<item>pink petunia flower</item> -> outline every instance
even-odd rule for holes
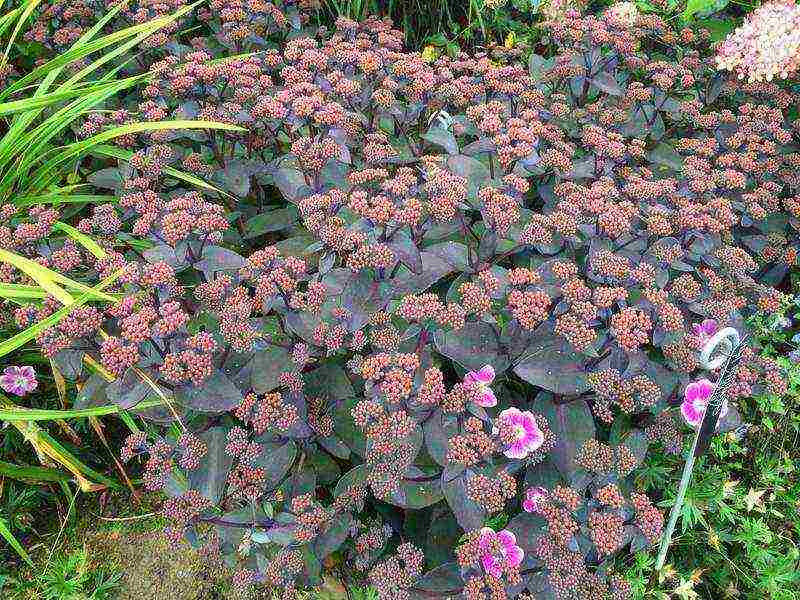
[[[477,404],[483,407],[491,407],[497,405],[497,400],[495,394],[489,387],[495,379],[495,369],[490,365],[486,365],[477,371],[471,371],[467,373],[464,379],[465,383],[472,384],[476,386],[480,393]]]
[[[704,378],[688,385],[685,391],[683,403],[681,405],[681,413],[688,424],[693,427],[698,427],[702,421],[708,404],[709,399],[713,393],[716,385]],[[728,413],[728,406],[727,399],[723,399],[723,402],[719,418],[721,419]]]
[[[524,556],[522,548],[516,545],[516,539],[514,534],[506,529],[496,532],[489,528],[484,528],[480,530],[479,541],[479,548],[482,552],[481,563],[485,571],[493,577],[500,578],[504,571],[516,568],[522,563]]]
[[[530,513],[537,513],[541,508],[540,504],[549,497],[548,491],[543,487],[532,487],[527,490],[524,497],[522,505],[524,511]]]
[[[5,368],[3,375],[0,376],[0,385],[6,392],[20,396],[24,396],[37,388],[38,384],[35,371],[32,366],[10,366]]]
[[[498,419],[501,425],[512,432],[512,440],[506,447],[503,453],[509,458],[522,459],[542,446],[544,439],[543,433],[536,422],[534,415],[528,411],[521,411],[513,407],[504,410],[499,414]]]

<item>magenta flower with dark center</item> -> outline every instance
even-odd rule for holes
[[[0,385],[6,392],[20,396],[24,396],[37,388],[38,384],[35,371],[32,366],[10,366],[5,368],[3,375],[0,376]]]
[[[508,458],[522,459],[542,446],[544,439],[543,433],[536,422],[534,415],[528,411],[522,411],[513,407],[503,410],[499,415],[498,420],[503,427],[511,430],[513,441],[507,445],[503,452]]]
[[[718,322],[713,319],[706,319],[699,323],[695,323],[692,327],[692,332],[697,339],[703,344],[713,336],[719,330]]]
[[[505,529],[498,532],[486,527],[481,530],[479,540],[479,547],[481,551],[481,563],[485,571],[493,577],[500,578],[504,570],[516,568],[522,563],[524,556],[523,549],[516,544],[516,536],[510,531]]]
[[[467,373],[464,379],[465,383],[469,383],[475,385],[480,393],[477,403],[483,407],[491,407],[497,404],[496,396],[489,386],[491,385],[495,377],[495,369],[490,365],[486,365],[476,371],[471,371]]]
[[[685,391],[683,403],[681,405],[681,413],[688,424],[693,427],[698,427],[702,420],[704,415],[710,398],[715,388],[715,384],[704,378],[688,385]],[[728,403],[724,398],[719,418],[721,419],[728,413]]]
[[[527,489],[522,505],[524,512],[536,513],[540,510],[542,502],[546,500],[549,494],[547,490],[543,487],[538,486]]]

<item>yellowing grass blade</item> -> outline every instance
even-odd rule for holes
[[[117,483],[87,466],[67,450],[44,430],[31,421],[22,421],[12,420],[10,422],[34,448],[41,463],[45,465],[49,462],[61,465],[72,473],[82,491],[96,491],[110,487],[118,487]],[[0,407],[13,410],[21,408],[12,403],[4,396],[0,394]],[[93,479],[102,483],[94,483],[89,478]]]
[[[34,261],[2,249],[0,249],[0,261],[8,263],[21,270],[52,296],[60,301],[64,304],[68,304],[73,301],[73,297],[56,283],[50,270]]]
[[[62,222],[55,222],[52,228],[63,232],[83,247],[98,259],[101,259],[107,256],[107,253],[90,237],[82,233],[74,227]]]
[[[120,270],[115,273],[93,288],[89,288],[89,292],[86,292],[75,300],[67,303],[60,309],[48,317],[6,340],[0,342],[0,357],[9,353],[33,339],[41,332],[48,328],[53,326],[73,310],[91,300],[95,294],[112,283],[121,275],[122,271]]]
[[[72,303],[73,299],[71,294],[57,284],[61,284],[68,288],[90,294],[94,298],[112,302],[117,301],[114,297],[104,293],[100,289],[90,287],[75,281],[63,275],[45,267],[36,262],[6,250],[0,249],[0,262],[9,263],[22,271],[50,294],[64,304]]]

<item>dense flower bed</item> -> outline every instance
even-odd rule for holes
[[[386,20],[338,21],[334,31],[312,30],[303,3],[210,2],[181,22],[204,36],[178,39],[179,27],[153,40],[131,68],[152,73],[146,86],[83,123],[76,134],[85,138],[130,119],[192,118],[236,124],[242,130],[161,131],[116,139],[118,164],[86,163],[94,187],[113,191],[116,199],[76,212],[42,204],[25,213],[5,204],[0,246],[89,285],[110,277],[117,304],[83,304],[38,337],[44,354],[81,387],[81,406],[111,402],[141,412],[152,426],[128,438],[121,456],[144,461],[144,485],[170,495],[163,510],[175,543],[184,538],[238,565],[237,587],[266,583],[290,597],[295,587],[314,585],[331,554],[343,556],[387,599],[464,595],[471,600],[545,594],[557,598],[626,598],[628,585],[613,570],[615,555],[655,543],[663,527],[663,515],[635,485],[635,471],[652,444],[678,453],[712,386],[697,359],[704,342],[722,325],[744,330],[745,315],[778,308],[784,299],[776,287],[797,259],[800,224],[793,94],[773,83],[745,83],[717,72],[704,32],[674,31],[657,17],[639,14],[627,2],[595,17],[569,12],[550,26],[560,52],[548,59],[513,48],[501,56],[466,54],[429,61],[402,48],[402,36]],[[32,36],[57,51],[94,22],[107,3],[51,2]],[[737,426],[736,400],[766,388],[778,392],[786,384],[776,364],[750,348],[730,390],[720,430]],[[49,297],[13,311],[21,329],[55,313],[61,302]],[[116,15],[136,22],[183,3],[141,4]],[[52,227],[71,218],[76,229],[99,244],[93,253]],[[24,282],[17,271],[2,265],[3,281]]]

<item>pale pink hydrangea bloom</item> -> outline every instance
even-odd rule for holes
[[[540,503],[548,498],[548,491],[543,487],[538,486],[527,489],[522,505],[524,511],[530,513],[537,513],[541,507]]]
[[[0,385],[6,392],[20,396],[24,396],[37,388],[38,384],[35,371],[32,366],[10,366],[5,368],[3,375],[0,378]]]
[[[624,1],[615,3],[608,8],[606,12],[606,17],[612,24],[622,28],[630,28],[635,25],[639,16],[639,10],[634,2]]]
[[[681,413],[688,424],[693,427],[698,427],[702,421],[709,400],[715,388],[715,384],[704,378],[692,383],[688,385],[685,391],[683,403],[681,405]],[[719,418],[721,419],[728,413],[728,406],[727,399],[723,399],[722,407]]]
[[[522,563],[524,556],[523,549],[516,545],[516,536],[510,531],[505,529],[498,532],[486,527],[480,530],[479,547],[482,552],[481,563],[485,571],[493,577],[500,578],[505,569],[518,567]],[[499,554],[494,549],[498,544],[500,548]]]
[[[718,69],[733,71],[741,80],[746,78],[749,82],[770,81],[776,77],[784,79],[800,67],[800,9],[793,0],[772,0],[753,11],[742,25],[730,34],[718,47],[716,58]]]
[[[544,439],[543,433],[536,422],[534,415],[528,411],[521,411],[514,407],[503,410],[498,417],[499,422],[512,430],[514,434],[514,441],[503,450],[503,454],[509,458],[522,459],[542,446]]]
[[[491,385],[495,377],[495,369],[490,365],[486,365],[476,371],[471,371],[467,373],[464,379],[465,383],[473,384],[477,387],[480,393],[478,404],[483,407],[494,407],[497,403],[496,396],[489,386]]]

